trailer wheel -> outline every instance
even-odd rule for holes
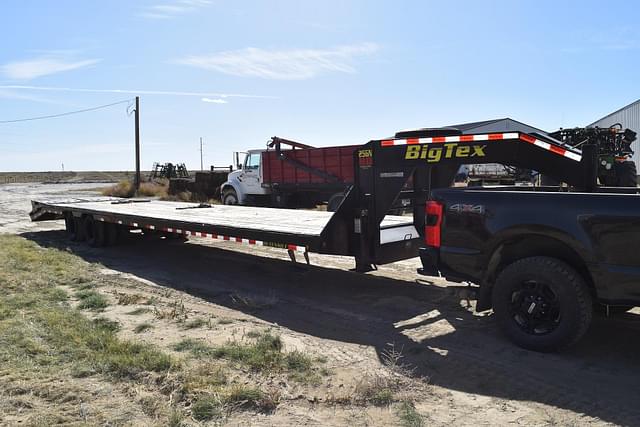
[[[105,226],[105,244],[108,246],[112,246],[118,244],[119,226],[113,223],[106,223]]]
[[[104,246],[105,242],[105,228],[104,223],[100,221],[96,221],[90,216],[85,216],[83,223],[84,224],[83,231],[84,231],[87,243],[92,247],[100,247]]]
[[[333,195],[332,195],[327,204],[327,211],[332,212],[336,212],[341,204],[345,197],[346,196],[342,193],[337,193]]]
[[[69,213],[67,213],[64,218],[65,222],[65,229],[66,233],[71,241],[77,241],[78,239],[79,228],[77,226],[77,222],[75,218]]]
[[[224,190],[222,200],[224,205],[236,205],[239,203],[237,194],[235,190],[231,188],[232,189],[228,189]]]
[[[70,236],[71,241],[81,242],[85,240],[86,238],[84,230],[84,225],[82,217],[73,217],[72,220],[73,224],[72,228],[73,232]]]
[[[591,296],[583,278],[571,267],[558,259],[546,257],[532,257],[519,260],[506,267],[497,278],[492,294],[493,308],[499,325],[507,337],[521,347],[532,350],[545,352],[554,351],[570,346],[579,340],[587,330],[591,322],[593,309]]]

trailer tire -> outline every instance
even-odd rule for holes
[[[228,189],[224,189],[223,194],[222,201],[224,205],[235,205],[239,204],[238,197],[236,191],[232,188]]]
[[[346,196],[342,193],[337,193],[333,195],[332,195],[327,204],[327,211],[332,212],[336,212],[341,204],[345,197]]]
[[[67,213],[64,218],[65,224],[65,229],[66,233],[71,241],[77,241],[79,236],[79,230],[77,226],[77,220],[73,217],[71,213]]]
[[[70,240],[77,242],[81,242],[85,240],[85,238],[83,218],[79,217],[72,217],[73,224],[73,228],[74,232],[70,236]]]
[[[616,178],[616,187],[637,187],[638,179],[636,165],[634,161],[626,161],[622,162],[615,162],[614,167]]]
[[[92,247],[100,247],[104,246],[105,242],[105,228],[103,222],[94,220],[92,216],[85,216],[83,222],[84,227],[83,228],[87,243]]]
[[[105,246],[113,246],[118,243],[119,229],[118,225],[111,223],[105,223]]]
[[[499,275],[494,286],[492,295],[493,309],[500,327],[507,337],[516,344],[526,349],[543,352],[551,352],[570,346],[579,340],[587,330],[592,320],[593,308],[592,297],[583,278],[571,267],[559,259],[547,257],[532,257],[519,260],[506,267]]]

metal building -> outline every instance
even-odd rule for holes
[[[640,138],[640,99],[598,120],[588,125],[588,127],[594,127],[607,128],[617,123],[621,124],[623,128],[628,128],[636,132]],[[636,163],[637,166],[640,166],[640,142],[636,140],[631,147],[634,152],[633,159]]]

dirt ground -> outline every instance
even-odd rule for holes
[[[0,172],[0,184],[33,183],[59,183],[118,182],[124,180],[132,179],[134,173],[129,171],[84,171],[78,172],[68,171],[66,172],[59,171],[55,172]],[[148,176],[149,172],[142,171],[143,176]]]
[[[30,199],[44,197],[91,194],[95,184],[12,184],[0,186],[0,233],[20,234],[41,246],[68,250],[90,262],[103,264],[105,277],[119,277],[100,289],[116,301],[122,293],[153,297],[168,308],[178,302],[190,318],[221,319],[215,328],[186,329],[147,313],[135,318],[124,314],[136,306],[113,304],[102,314],[123,324],[122,335],[133,337],[135,324],[145,319],[154,327],[134,337],[167,348],[188,336],[216,344],[255,328],[278,330],[287,348],[325,357],[329,376],[318,386],[279,384],[284,396],[274,413],[268,415],[244,411],[226,420],[231,425],[400,425],[392,408],[344,403],[366,376],[379,371],[391,347],[403,354],[402,362],[414,372],[403,383],[403,390],[428,425],[640,425],[640,339],[640,316],[633,312],[608,319],[597,315],[587,336],[576,346],[561,354],[540,354],[517,348],[500,335],[491,315],[473,313],[472,291],[468,287],[437,280],[430,282],[416,275],[417,258],[381,267],[377,272],[363,275],[348,271],[354,266],[351,258],[311,255],[311,266],[292,265],[284,251],[272,248],[258,248],[201,239],[187,242],[134,239],[127,244],[98,250],[65,240],[61,221],[34,223],[29,222]],[[124,398],[112,404],[126,405]]]

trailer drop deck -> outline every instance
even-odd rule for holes
[[[122,228],[148,230],[161,233],[169,233],[231,241],[252,245],[278,247],[299,252],[312,252],[327,253],[326,247],[323,243],[323,233],[334,213],[321,211],[264,208],[243,206],[211,205],[139,199],[129,200],[96,197],[94,198],[32,201],[31,220],[36,221],[55,219],[66,219],[71,222],[75,217],[80,228],[84,218],[109,224],[114,224]],[[413,217],[387,216],[381,225],[381,240],[386,243],[420,237],[413,225]]]

